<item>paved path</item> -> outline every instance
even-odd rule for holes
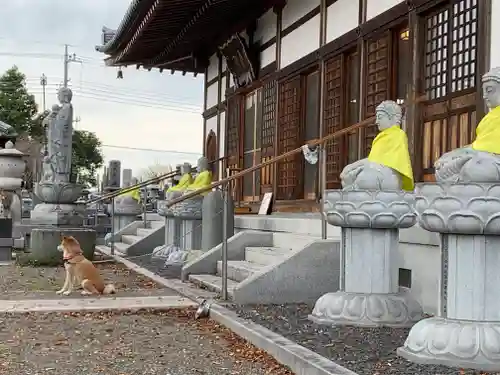
[[[43,299],[19,300],[0,300],[0,312],[46,312],[69,311],[88,311],[111,310],[125,310],[149,308],[164,309],[195,307],[197,305],[189,299],[179,296],[148,296],[146,297],[138,297],[96,298],[63,298],[51,300]]]

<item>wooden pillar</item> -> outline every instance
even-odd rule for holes
[[[476,120],[479,122],[482,117],[486,114],[486,106],[483,99],[481,79],[484,74],[491,69],[491,23],[491,6],[492,0],[478,0],[478,14],[479,18],[478,23],[478,32],[477,36],[478,52],[478,57],[476,73],[476,87],[477,91],[476,100]]]
[[[283,2],[273,8],[273,10],[276,15],[276,47],[275,51],[276,55],[276,72],[280,71],[281,67],[281,55],[282,33],[282,11],[287,2]],[[279,134],[278,130],[279,124],[279,96],[280,86],[278,82],[276,82],[276,107],[275,125],[274,136],[274,156],[278,156],[279,148]],[[278,164],[274,162],[272,171],[273,175],[273,200],[276,200],[277,193],[278,177]]]
[[[420,96],[420,90],[422,89],[419,84],[421,77],[421,61],[419,51],[421,36],[420,26],[418,20],[417,10],[410,7],[409,18],[410,53],[412,57],[412,65],[409,72],[411,76],[407,89],[406,101],[408,105],[406,111],[406,132],[408,137],[409,149],[415,180],[420,182],[423,178],[422,161],[421,159],[423,143],[421,139],[421,132],[419,110],[419,105],[415,99]]]
[[[366,46],[363,36],[361,34],[361,26],[366,22],[367,16],[367,0],[359,0],[358,28],[359,32],[358,45],[359,65],[360,69],[359,84],[360,84],[359,91],[359,114],[358,116],[361,121],[364,117],[365,94],[366,88],[366,76],[366,66],[365,62]],[[360,129],[358,132],[358,159],[364,152],[364,130]]]
[[[226,88],[222,88],[222,55],[219,53],[217,53],[218,59],[218,89],[217,110],[217,114],[216,147],[217,147],[216,154],[216,159],[219,159],[221,157],[220,152],[220,147],[219,143],[221,139],[221,126],[222,92]],[[219,170],[220,168],[220,163],[218,162],[212,166],[212,171],[217,179],[223,176],[224,172]]]

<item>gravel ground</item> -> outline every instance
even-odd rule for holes
[[[312,310],[312,306],[300,305],[248,306],[227,305],[227,307],[234,311],[241,317],[248,319],[269,329],[361,375],[438,375],[459,374],[470,375],[474,374],[493,375],[498,375],[498,373],[483,373],[471,371],[462,371],[442,366],[426,366],[413,364],[396,355],[396,349],[402,346],[410,329],[391,329],[387,328],[373,329],[350,327],[330,327],[317,325],[308,320],[308,315]]]
[[[10,265],[6,266],[0,266],[0,299],[61,298],[54,293],[61,288],[64,283],[65,275],[65,271],[63,267],[22,267],[15,265]],[[161,295],[175,295],[176,293],[127,268],[124,265],[116,263],[106,262],[104,263],[95,263],[96,266],[107,283],[113,283],[117,289],[117,293],[111,296],[138,296]],[[74,292],[70,297],[81,298],[80,293]],[[106,259],[100,258],[98,262]]]
[[[150,255],[146,256],[130,259],[139,266],[144,268],[166,279],[180,279],[181,277],[182,265],[178,264],[165,266],[165,260],[157,259],[152,259]]]
[[[0,314],[0,374],[49,375],[82,375],[95,374],[118,375],[202,375],[293,375],[290,371],[277,364],[274,359],[209,320],[194,321],[193,310],[173,310],[162,312],[143,311],[133,313],[105,313],[38,314],[34,313],[18,315]]]

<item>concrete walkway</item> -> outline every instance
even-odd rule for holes
[[[197,304],[188,299],[181,296],[149,296],[145,297],[122,297],[112,298],[108,297],[102,298],[64,298],[52,300],[42,300],[38,299],[26,300],[4,300],[0,301],[0,312],[18,313],[21,312],[54,312],[116,310],[132,310],[152,308],[159,309],[167,309],[184,308],[197,306]]]

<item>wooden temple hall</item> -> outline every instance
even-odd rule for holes
[[[221,178],[225,173],[243,170],[303,145],[309,140],[319,138],[359,122],[374,115],[376,106],[385,99],[395,100],[405,107],[404,128],[408,134],[416,181],[433,180],[433,163],[443,152],[470,143],[477,124],[486,111],[482,100],[481,75],[491,67],[500,66],[500,42],[500,0],[170,0],[133,0],[117,30],[103,29],[103,44],[96,49],[108,55],[105,62],[111,66],[132,66],[169,72],[203,74],[205,82],[204,123],[204,153],[212,161],[223,157],[214,169],[214,177]],[[305,162],[301,153],[247,176],[233,186],[234,195],[241,206],[257,207],[266,192],[273,192],[275,211],[313,211],[318,208],[320,167]],[[368,126],[329,143],[327,147],[326,188],[339,188],[339,174],[346,164],[367,156],[377,130],[376,126]]]

